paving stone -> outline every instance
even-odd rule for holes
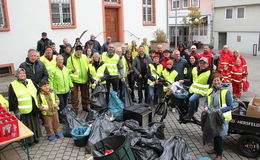
[[[71,158],[68,156],[63,156],[63,160],[69,160]]]

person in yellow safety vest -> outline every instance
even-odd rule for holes
[[[76,52],[72,54],[72,56],[67,59],[67,68],[71,71],[70,75],[73,83],[73,86],[71,94],[71,103],[73,108],[78,112],[79,108],[79,97],[78,99],[79,89],[80,89],[82,105],[83,110],[88,111],[89,109],[88,105],[89,93],[88,74],[88,68],[89,62],[87,57],[83,53],[83,49],[81,45],[75,47]]]
[[[109,73],[109,75],[106,81],[107,91],[106,99],[108,103],[109,99],[109,94],[110,86],[112,83],[113,89],[114,91],[118,92],[119,90],[119,79],[121,79],[121,81],[125,81],[125,76],[124,69],[121,58],[116,54],[115,53],[115,49],[114,44],[110,43],[108,46],[108,52],[103,53],[101,58],[104,63],[105,67],[106,66]]]
[[[167,65],[167,69],[166,67],[162,72],[162,76],[168,81],[172,83],[176,81],[177,79],[178,73],[175,69],[174,71],[174,62],[172,60],[168,60],[166,64]],[[164,86],[164,92],[167,92],[168,90],[168,88]]]
[[[150,44],[149,46],[147,38],[143,38],[143,42],[140,44],[144,46],[145,50],[145,54],[148,55],[149,55],[150,48]]]
[[[64,59],[62,55],[57,55],[56,58],[57,63],[56,66],[51,69],[49,76],[50,87],[52,88],[59,98],[60,101],[59,106],[60,110],[58,111],[59,115],[59,119],[61,123],[65,123],[65,119],[64,110],[67,105],[67,101],[70,90],[73,88],[73,84],[70,75],[70,71],[67,67],[63,65],[64,61]]]
[[[38,116],[39,112],[38,111],[37,104],[38,106],[37,97],[37,90],[34,85],[32,81],[30,79],[26,79],[26,72],[23,68],[19,68],[16,72],[16,74],[17,80],[12,81],[9,86],[8,93],[9,110],[14,112],[16,117],[20,119],[34,134],[32,137],[27,138],[27,141],[30,146],[34,143],[38,143],[39,139],[42,135],[40,122]]]
[[[139,49],[135,40],[134,39],[131,43],[131,44],[128,49],[131,50],[132,53],[132,57],[135,58],[138,54],[138,49]]]
[[[191,86],[191,85],[196,78],[197,76],[197,74],[198,70],[197,72],[198,61],[197,57],[194,55],[190,55],[189,58],[188,65],[184,70],[184,82],[185,86]]]
[[[107,69],[103,62],[101,61],[101,57],[99,53],[97,52],[95,52],[92,57],[92,61],[89,65],[88,75],[89,79],[89,80],[91,84],[92,92],[95,89],[98,84],[106,85],[106,79],[108,78],[109,74]]]
[[[222,112],[225,119],[225,121],[223,125],[222,126],[223,130],[215,137],[214,138],[214,148],[211,150],[207,151],[208,154],[216,154],[216,156],[215,160],[220,160],[222,159],[223,147],[223,142],[222,137],[227,135],[228,133],[229,121],[232,120],[232,114],[231,112],[233,108],[233,103],[231,94],[229,90],[223,85],[222,84],[222,75],[219,73],[215,73],[212,77],[213,83],[212,81],[213,87],[208,90],[207,95],[206,101],[204,106],[204,110],[207,112],[210,108],[218,109]]]
[[[152,57],[153,59],[153,63],[149,64],[148,67],[147,74],[148,72],[148,103],[151,104],[157,104],[158,102],[158,96],[159,87],[158,89],[159,81],[158,83],[159,75],[160,77],[163,70],[163,66],[159,63],[160,55],[157,55],[157,54]]]
[[[188,113],[182,118],[185,120],[189,120],[192,118],[198,104],[198,100],[206,95],[209,88],[209,84],[211,73],[208,62],[208,59],[204,57],[201,57],[199,61],[198,73],[196,78],[193,82],[189,90],[190,93],[193,93],[191,97],[189,98]]]
[[[0,105],[8,111],[9,111],[9,104],[7,100],[0,94]]]
[[[59,106],[59,102],[60,102],[58,97],[50,87],[49,82],[47,81],[41,81],[39,85],[40,89],[40,91],[38,95],[38,106],[43,116],[44,122],[44,126],[49,140],[52,141],[56,140],[56,136],[58,138],[64,138],[64,136],[60,133],[59,132],[59,118],[58,114]],[[53,133],[51,129],[51,127],[53,129]]]
[[[51,69],[56,66],[56,55],[53,55],[53,51],[51,47],[49,46],[45,48],[45,52],[43,56],[41,56],[40,61],[43,62],[48,72],[49,75]]]

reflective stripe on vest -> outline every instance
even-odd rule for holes
[[[111,58],[106,55],[108,53],[106,53],[102,55],[102,60],[104,63],[104,64],[107,68],[110,76],[118,76],[119,74],[118,68],[117,65],[119,61],[120,57],[116,54],[112,55],[114,56],[112,57]]]
[[[56,66],[56,55],[53,55],[53,57],[51,61],[50,61],[44,56],[40,57],[40,61],[42,61],[45,65],[46,68],[48,72],[54,67]]]
[[[32,96],[34,99],[37,106],[37,97],[36,99],[37,90],[34,85],[32,81],[29,79],[27,79],[28,83],[26,87],[25,85],[20,82],[16,80],[15,80],[12,82],[11,83],[12,86],[18,101],[18,106],[19,112],[23,114],[27,114],[31,112],[32,110]]]
[[[191,86],[189,91],[191,92],[189,93],[193,93],[202,94],[200,95],[205,96],[207,92],[209,87],[208,80],[210,76],[211,71],[209,70],[207,71],[202,73],[198,76],[196,77]]]
[[[104,64],[100,66],[99,67],[96,71],[95,67],[91,64],[89,66],[89,72],[93,79],[98,80],[100,80],[104,75],[104,74],[106,67]],[[96,86],[95,84],[92,84],[92,88],[93,90]],[[106,81],[103,81],[102,84],[106,84]]]
[[[44,94],[40,93],[40,96],[43,108],[48,109],[49,107],[46,99],[45,98]],[[53,104],[50,105],[56,104],[55,103],[55,94],[52,92],[50,92],[51,100]],[[47,115],[47,112],[46,111],[42,111],[42,115]],[[59,107],[57,107],[57,110],[59,110]],[[50,107],[52,107],[51,105]]]
[[[150,72],[153,77],[157,80],[157,79],[160,77],[156,74],[157,72],[160,76],[163,70],[163,66],[160,64],[157,65],[157,69],[156,70],[153,64],[149,64]],[[154,86],[155,82],[154,82],[149,79],[148,78],[148,83],[150,86]],[[156,72],[155,74],[154,72],[155,70]]]
[[[227,107],[226,100],[226,95],[228,90],[227,89],[223,89],[222,91],[221,89],[221,96],[222,102],[222,106],[219,106],[222,108]],[[223,115],[225,117],[225,121],[230,121],[232,118],[232,112],[230,111],[226,111],[228,112],[224,112]],[[211,103],[212,96],[210,95],[213,91],[213,90],[211,87],[208,91],[207,95],[208,105],[211,106],[211,105],[212,101]],[[221,104],[220,102],[220,98],[219,100],[219,104]]]
[[[167,69],[164,69],[162,72],[162,76],[167,80],[170,82],[174,82],[176,77],[177,77],[178,73],[176,70],[171,71],[173,72],[168,72]],[[165,92],[169,89],[166,87],[162,87],[164,88],[164,92]]]

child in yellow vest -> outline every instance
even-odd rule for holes
[[[64,138],[64,136],[60,133],[59,132],[59,119],[58,114],[59,106],[58,108],[59,103],[59,99],[57,95],[50,89],[50,86],[48,81],[42,81],[39,83],[40,91],[38,97],[38,106],[42,113],[44,121],[44,126],[47,133],[48,139],[51,141],[56,140],[56,136],[58,138]],[[53,132],[52,133],[51,127],[53,130]]]

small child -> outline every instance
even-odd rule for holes
[[[42,81],[39,83],[40,91],[38,97],[38,106],[42,113],[44,121],[44,126],[47,133],[48,139],[51,141],[56,140],[56,136],[58,138],[64,138],[64,136],[60,133],[59,132],[59,119],[58,114],[59,106],[58,108],[59,103],[59,99],[57,95],[50,89],[50,86],[48,81]],[[53,129],[54,133],[51,131],[51,127]]]
[[[230,65],[226,64],[224,65],[223,66],[223,71],[222,69],[221,74],[223,77],[222,82],[229,84],[231,83],[231,72],[229,70],[229,66]]]
[[[233,93],[239,98],[240,98],[242,89],[243,81],[244,83],[247,74],[244,67],[241,64],[241,60],[239,59],[236,60],[236,65],[232,67],[231,73],[232,85],[233,89]]]

